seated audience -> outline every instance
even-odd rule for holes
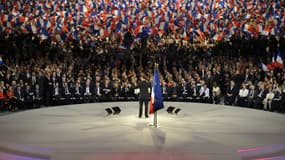
[[[248,98],[249,94],[249,90],[246,88],[246,84],[244,83],[242,83],[242,86],[240,90],[239,91],[238,99],[237,104],[240,106],[247,106]]]
[[[214,82],[212,91],[213,101],[214,104],[220,104],[221,92],[220,88],[216,82]]]
[[[230,82],[230,85],[227,89],[225,97],[225,105],[234,105],[235,103],[236,98],[238,90],[236,86],[234,81],[232,79]]]

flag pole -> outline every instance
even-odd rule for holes
[[[154,114],[154,125],[156,129],[157,127],[157,111],[155,111]],[[154,65],[155,69],[158,69],[158,63],[155,63],[155,67]]]
[[[154,114],[154,125],[156,129],[157,127],[157,110]]]

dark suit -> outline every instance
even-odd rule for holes
[[[256,108],[261,109],[262,107],[262,101],[265,99],[267,92],[265,89],[259,89],[257,92],[257,94],[255,98],[254,99],[254,108]]]
[[[148,82],[144,80],[145,81],[141,81],[138,85],[139,89],[140,89],[139,100],[139,117],[143,116],[142,115],[143,105],[144,102],[145,106],[145,117],[148,117],[148,105],[150,96],[149,89],[150,91],[150,86],[151,86],[149,82],[148,84]]]
[[[43,89],[44,96],[42,97],[45,97],[45,105],[48,106],[49,106],[52,99],[53,90],[53,86],[51,78],[47,77],[44,77],[44,91]]]
[[[26,109],[26,107],[24,103],[25,94],[24,93],[23,89],[19,89],[21,90],[15,90],[15,96],[17,100],[16,101],[16,106],[20,109]]]
[[[42,103],[43,97],[42,93],[43,93],[39,87],[39,89],[35,88],[34,91],[35,103],[35,107],[40,107],[40,106]]]
[[[231,88],[232,87],[228,87],[227,92],[226,90],[226,94],[231,94],[231,96],[225,95],[225,103],[224,101],[225,105],[233,105],[234,103],[239,90],[238,89],[236,86],[235,84],[235,86]]]

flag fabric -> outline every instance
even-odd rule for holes
[[[4,63],[2,57],[0,55],[0,65],[4,65]]]
[[[285,27],[285,14],[284,10],[274,6],[279,6],[280,1],[273,1],[270,3],[259,1],[229,0],[172,0],[168,1],[162,0],[156,0],[152,1],[146,0],[86,0],[88,1],[77,0],[70,3],[66,0],[29,1],[25,0],[16,0],[18,1],[6,1],[0,5],[0,32],[12,33],[14,32],[33,33],[39,37],[42,37],[56,41],[76,40],[88,43],[93,40],[88,40],[82,36],[86,36],[85,31],[89,32],[95,39],[107,38],[112,31],[124,35],[127,29],[137,38],[143,34],[157,34],[161,37],[163,33],[168,32],[175,35],[184,28],[189,35],[191,31],[197,31],[198,35],[194,38],[203,41],[209,33],[224,33],[223,35],[219,34],[211,38],[217,41],[224,39],[230,39],[237,31],[241,31],[247,37],[251,37],[256,34],[265,35],[280,35],[281,28]],[[265,14],[262,10],[266,8],[270,8]],[[48,31],[49,36],[44,32],[40,32],[43,30]],[[68,37],[66,38],[54,38],[52,37]],[[142,26],[147,29],[142,31]],[[250,22],[252,18],[255,22]],[[74,38],[75,35],[80,38]]]
[[[271,65],[274,70],[277,66],[277,64],[275,58],[275,52],[272,56],[272,60]]]
[[[149,112],[150,114],[154,113],[160,109],[164,108],[162,93],[162,90],[161,89],[159,77],[157,69],[154,70],[154,75],[152,87],[150,102],[150,107]]]
[[[262,65],[262,70],[265,72],[269,71],[268,66],[267,68],[267,64],[266,66],[263,62]]]
[[[281,52],[279,51],[277,55],[276,62],[276,67],[283,69],[283,62]]]

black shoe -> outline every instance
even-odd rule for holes
[[[145,116],[145,118],[149,118],[149,116]]]

